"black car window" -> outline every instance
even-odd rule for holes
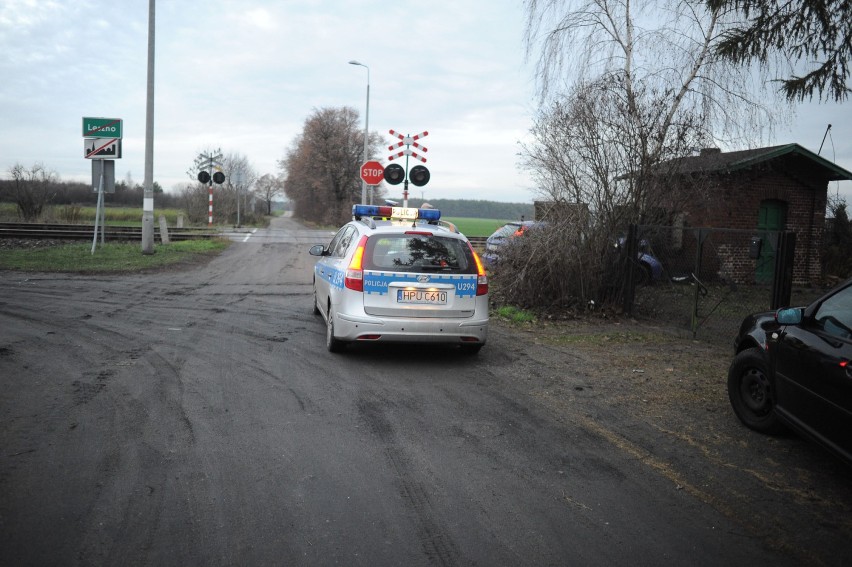
[[[349,226],[344,226],[338,231],[332,239],[327,248],[329,254],[333,256],[334,252],[338,245],[342,236],[348,227]]]
[[[373,236],[368,240],[365,252],[365,268],[374,270],[455,273],[476,273],[476,267],[469,247],[465,241],[453,238],[407,234]]]
[[[340,238],[336,246],[332,251],[332,256],[337,257],[341,257],[345,256],[353,240],[356,230],[353,226],[346,226],[343,230]]]
[[[852,286],[848,286],[824,301],[819,307],[815,314],[815,320],[818,326],[825,332],[832,335],[846,339],[852,339]]]

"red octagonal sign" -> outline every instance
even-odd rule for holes
[[[360,171],[360,177],[367,185],[378,185],[384,178],[384,169],[381,163],[373,160],[374,161],[368,161],[361,166]]]

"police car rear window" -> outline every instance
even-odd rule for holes
[[[408,234],[397,234],[393,235],[375,235],[368,239],[364,256],[364,268],[374,270],[408,272],[469,273],[476,273],[476,266],[467,243],[460,239],[443,237]]]

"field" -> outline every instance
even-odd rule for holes
[[[94,223],[96,207],[90,206],[67,205],[48,206],[39,221],[49,223],[90,224]],[[465,217],[444,217],[444,220],[451,222],[456,225],[460,232],[470,237],[486,237],[490,235],[498,228],[509,221],[501,219],[488,219]],[[136,207],[105,207],[106,225],[117,226],[141,226],[142,210]],[[0,222],[18,222],[19,218],[15,205],[10,203],[0,203]],[[155,214],[156,220],[161,215],[165,215],[169,226],[176,226],[177,217],[182,211],[175,209],[156,209]]]
[[[93,224],[97,208],[93,206],[65,205],[47,206],[39,222],[71,224]],[[142,218],[142,207],[105,207],[106,224],[113,226],[141,226]],[[10,203],[1,203],[0,208],[0,222],[20,222],[16,206]],[[178,209],[156,209],[155,214],[155,221],[161,215],[165,215],[170,226],[176,226],[177,216],[183,212]]]
[[[486,237],[491,235],[496,229],[510,221],[506,220],[457,217],[442,217],[442,219],[455,224],[459,231],[466,236],[471,237]]]

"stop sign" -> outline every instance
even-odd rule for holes
[[[368,161],[363,164],[360,169],[360,177],[367,185],[378,185],[384,178],[384,168],[379,161]]]

